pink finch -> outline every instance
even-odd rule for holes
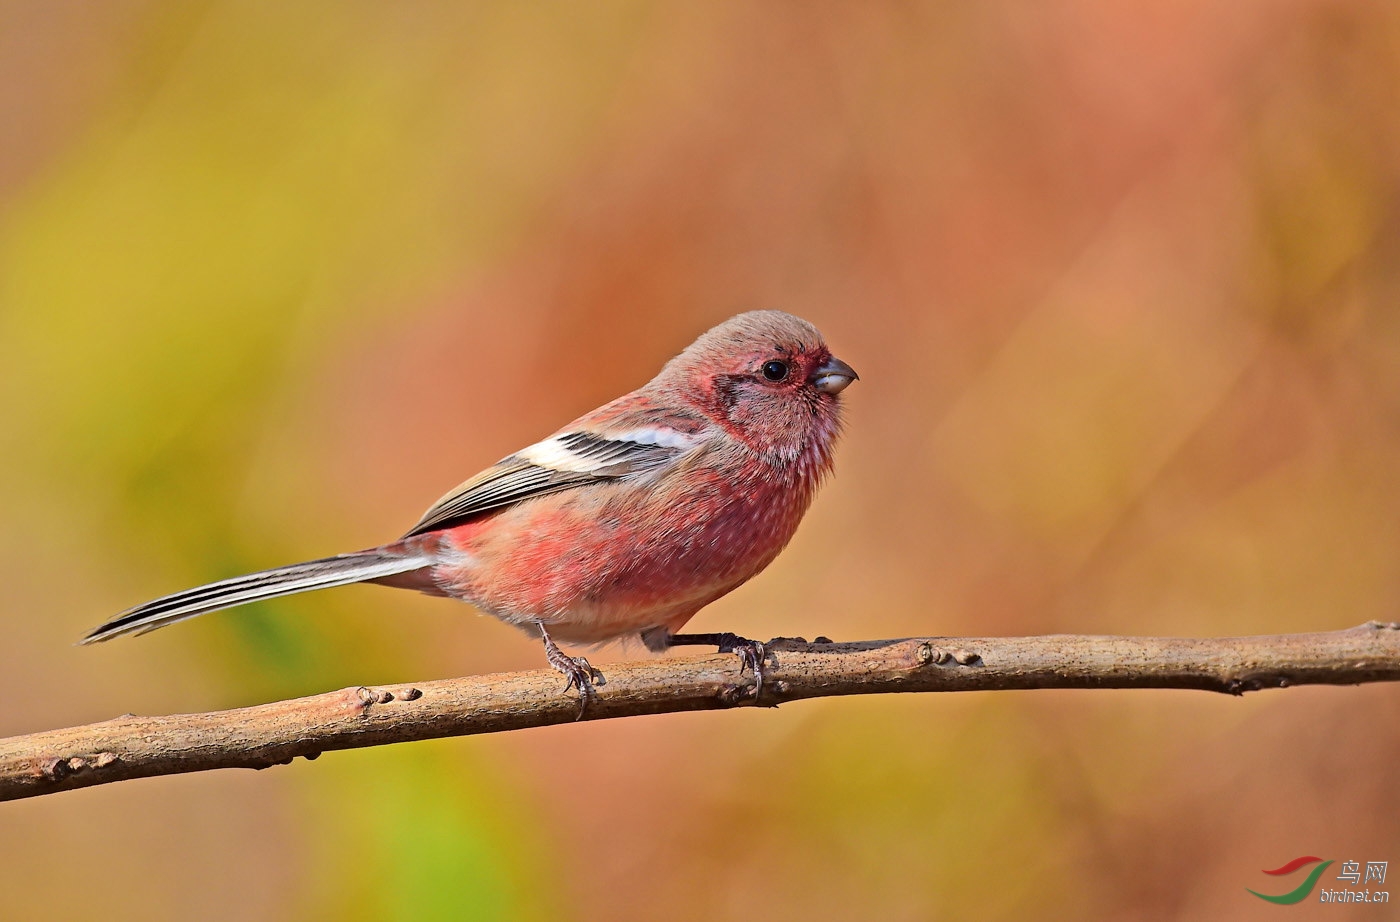
[[[235,577],[159,598],[123,612],[88,634],[84,643],[148,631],[200,614],[282,595],[369,581],[463,600],[542,639],[548,660],[586,700],[596,672],[584,659],[567,656],[554,641],[593,644],[636,635],[654,652],[682,644],[716,644],[722,652],[737,652],[761,687],[763,646],[733,634],[675,634],[697,611],[762,571],[787,544],[832,463],[832,451],[840,429],[839,395],[858,375],[828,351],[818,330],[804,320],[776,310],[739,314],[702,335],[640,389],[614,400],[471,478],[439,500],[403,538],[380,547]]]

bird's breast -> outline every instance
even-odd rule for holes
[[[515,622],[539,620],[566,628],[557,632],[561,638],[599,642],[683,617],[738,586],[767,566],[789,541],[809,503],[816,483],[797,468],[739,471],[717,465],[681,471],[650,483],[620,481],[544,496],[443,533],[443,559],[433,577],[448,594],[473,602],[494,615]]]

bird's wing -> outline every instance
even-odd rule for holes
[[[463,483],[441,498],[404,537],[457,526],[479,515],[536,497],[602,481],[618,480],[651,471],[668,464],[699,445],[699,436],[677,430],[646,427],[605,435],[583,430],[565,431],[506,458]]]

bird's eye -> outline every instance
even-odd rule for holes
[[[788,375],[790,370],[787,363],[775,360],[767,362],[763,365],[762,372],[765,378],[770,381],[777,382],[784,380]]]

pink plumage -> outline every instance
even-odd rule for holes
[[[237,577],[156,599],[121,613],[92,632],[84,643],[150,630],[196,615],[261,599],[356,582],[373,582],[460,599],[542,638],[549,662],[585,695],[596,672],[583,659],[564,656],[553,640],[591,644],[637,635],[653,650],[699,642],[738,652],[761,681],[762,645],[730,634],[681,635],[676,632],[700,609],[762,571],[788,543],[830,466],[840,427],[839,394],[857,374],[830,353],[815,326],[778,310],[739,314],[702,335],[645,386],[577,419],[548,438],[503,459],[442,497],[404,538],[381,547]]]

